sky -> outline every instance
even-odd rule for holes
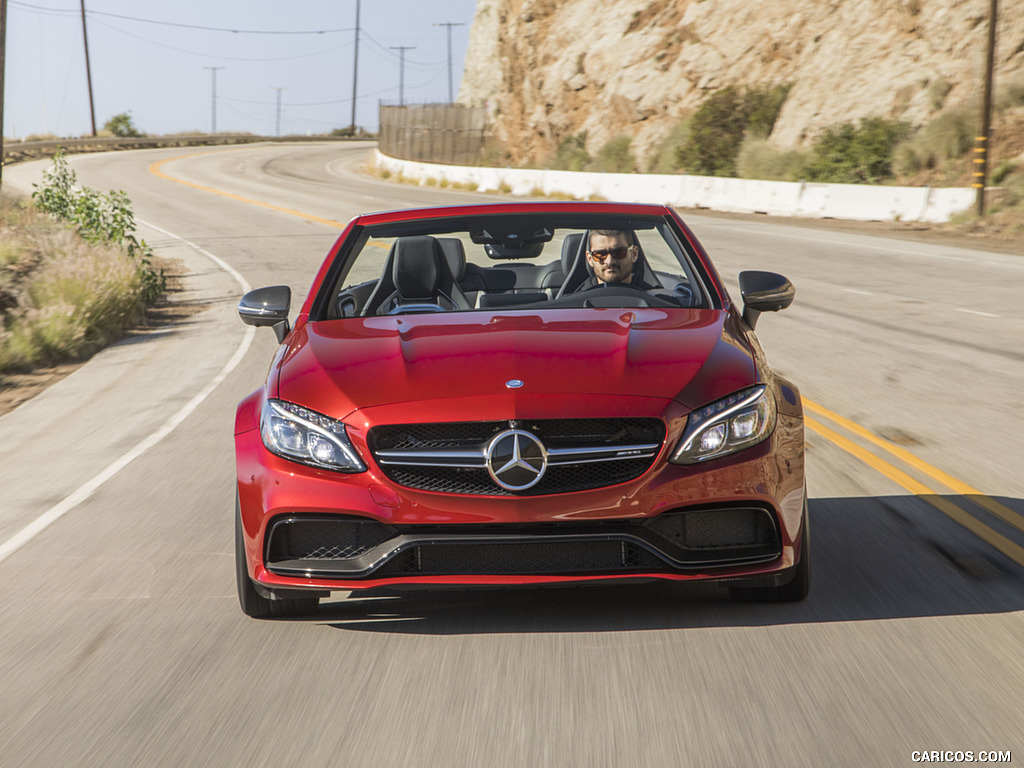
[[[457,96],[476,0],[177,0],[173,3],[133,0],[84,0],[96,127],[99,131],[112,116],[128,112],[136,129],[152,135],[212,131],[253,133],[262,135],[323,134],[351,125],[358,3],[359,27],[355,122],[368,130],[376,130],[378,103],[398,103],[402,79],[405,104],[449,101],[448,37],[450,32],[452,91]],[[48,134],[64,137],[88,136],[92,133],[81,0],[8,0],[3,134],[8,140]],[[406,46],[403,78],[399,47]]]

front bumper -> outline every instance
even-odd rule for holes
[[[650,470],[634,480],[609,487],[576,492],[526,497],[470,496],[415,490],[395,484],[371,462],[369,471],[347,476],[292,463],[266,452],[256,429],[236,434],[239,498],[249,575],[257,585],[270,589],[349,590],[402,585],[515,585],[627,579],[784,581],[797,561],[804,495],[802,424],[782,418],[772,438],[740,454],[694,466],[675,466],[659,456]]]

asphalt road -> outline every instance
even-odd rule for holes
[[[807,228],[776,221],[687,216],[737,298],[736,274],[745,267],[783,272],[798,287],[795,305],[757,325],[771,362],[800,386],[808,406],[808,468],[815,572],[811,597],[800,605],[733,605],[713,589],[671,586],[426,593],[336,600],[314,620],[253,621],[238,611],[232,577],[234,404],[260,384],[276,345],[271,332],[249,333],[234,314],[243,285],[291,284],[297,306],[341,224],[358,212],[496,197],[396,184],[363,174],[366,145],[312,144],[205,150],[158,150],[71,158],[82,183],[128,191],[146,241],[190,271],[177,298],[204,309],[167,329],[133,335],[0,422],[0,766],[27,766],[908,766],[916,750],[1007,751],[1024,760],[1024,306],[1019,300],[1024,258]],[[4,185],[28,186],[41,164],[5,168]]]

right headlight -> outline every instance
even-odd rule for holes
[[[686,429],[670,461],[679,464],[690,464],[725,456],[753,446],[770,436],[776,423],[776,407],[774,397],[766,386],[762,385],[741,391],[696,410],[690,414]]]
[[[364,472],[366,468],[348,439],[345,425],[339,421],[296,404],[280,400],[266,400],[261,415],[261,434],[264,445],[269,451],[285,458],[312,466],[342,472]]]

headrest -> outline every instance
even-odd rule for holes
[[[561,265],[563,273],[568,274],[572,267],[577,256],[584,233],[571,233],[565,237],[562,245],[561,258]]]
[[[456,282],[460,282],[464,279],[466,270],[466,258],[464,244],[459,238],[436,238],[441,248],[449,270]]]
[[[413,236],[400,238],[395,243],[396,248],[393,270],[393,281],[399,296],[407,300],[430,299],[434,297],[442,281],[443,258],[440,246],[435,238],[428,236]]]

